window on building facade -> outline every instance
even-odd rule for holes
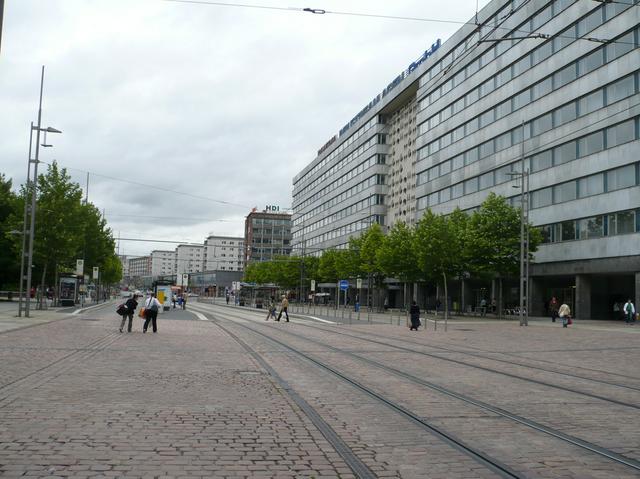
[[[633,119],[614,126],[607,129],[607,148],[611,148],[624,143],[635,140],[636,130],[635,120]]]
[[[582,219],[578,221],[579,239],[588,239],[599,238],[604,236],[604,224],[602,215],[597,217]]]
[[[627,165],[607,172],[607,191],[613,191],[624,188],[635,186],[636,184],[635,165]]]
[[[554,203],[560,203],[570,201],[576,199],[577,195],[576,190],[576,181],[571,181],[566,183],[561,184],[553,186],[553,195]]]

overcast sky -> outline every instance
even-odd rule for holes
[[[254,205],[261,210],[267,205],[291,206],[292,177],[316,157],[317,150],[437,38],[444,41],[460,27],[453,24],[368,18],[353,16],[165,2],[161,0],[6,0],[0,70],[0,170],[18,186],[25,182],[30,121],[36,121],[41,65],[46,65],[42,124],[63,130],[63,135],[48,136],[54,147],[40,150],[42,162],[58,161],[84,189],[89,170],[89,200],[104,212],[115,236],[201,242],[210,234],[243,236],[244,218]],[[408,0],[260,0],[241,2],[261,5],[467,21],[475,14],[476,1]],[[157,249],[174,249],[172,244],[120,242],[120,253],[138,255]],[[151,187],[131,185],[117,179],[140,182]]]

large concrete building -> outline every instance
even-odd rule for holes
[[[205,240],[204,247],[204,258],[205,266],[204,271],[242,271],[244,263],[244,239],[240,237],[220,236],[210,236]]]
[[[278,207],[269,207],[261,212],[254,210],[245,218],[244,257],[245,270],[247,264],[256,261],[268,261],[279,255],[287,255],[291,254],[291,242],[292,238],[291,227],[291,213],[280,213]]]
[[[416,222],[427,208],[446,215],[458,207],[470,213],[492,192],[506,197],[517,207],[520,203],[512,173],[529,172],[530,195],[527,201],[531,222],[542,230],[544,238],[531,269],[530,312],[540,315],[551,294],[570,304],[579,318],[612,318],[614,304],[629,297],[640,299],[640,154],[639,38],[640,8],[627,2],[493,0],[473,19],[443,44],[436,42],[394,80],[319,150],[317,157],[294,178],[293,203],[293,248],[304,246],[318,251],[346,246],[350,236],[376,222],[391,226],[395,221]],[[487,294],[487,285],[470,283],[468,304]],[[517,304],[517,288],[511,288],[506,300]]]
[[[151,276],[156,279],[160,276],[166,276],[175,275],[176,271],[176,251],[160,250],[153,250],[151,253]]]
[[[204,271],[204,245],[195,245],[179,244],[175,250],[175,274],[180,275],[186,273],[195,273]]]

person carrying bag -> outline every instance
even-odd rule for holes
[[[146,333],[150,321],[152,323],[153,333],[157,333],[157,318],[158,312],[161,306],[160,302],[157,300],[156,296],[153,292],[147,300],[146,300],[144,309],[145,313],[145,322],[143,328],[143,333]]]
[[[571,314],[571,310],[567,304],[562,304],[559,309],[558,314],[562,322],[564,328],[568,327],[569,324],[572,324]]]

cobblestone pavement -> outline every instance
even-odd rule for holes
[[[174,310],[159,315],[159,334],[141,333],[141,320],[135,317],[134,332],[121,334],[112,304],[54,322],[0,333],[0,477],[356,477],[338,449],[288,393],[290,388],[302,397],[370,471],[372,477],[489,478],[497,474],[366,393],[287,349],[287,344],[344,373],[429,422],[513,468],[519,477],[587,478],[638,477],[639,472],[433,390],[415,381],[428,381],[518,414],[638,461],[640,454],[640,375],[632,365],[640,361],[639,337],[633,328],[599,327],[565,329],[533,324],[527,328],[497,322],[450,323],[448,331],[411,332],[388,324],[338,325],[314,322],[294,315],[291,323],[264,322],[263,313],[191,303],[186,311]],[[221,326],[229,330],[263,357],[276,376],[271,375]],[[363,360],[374,361],[398,369],[416,380],[376,367]],[[279,345],[243,326],[283,342]]]

